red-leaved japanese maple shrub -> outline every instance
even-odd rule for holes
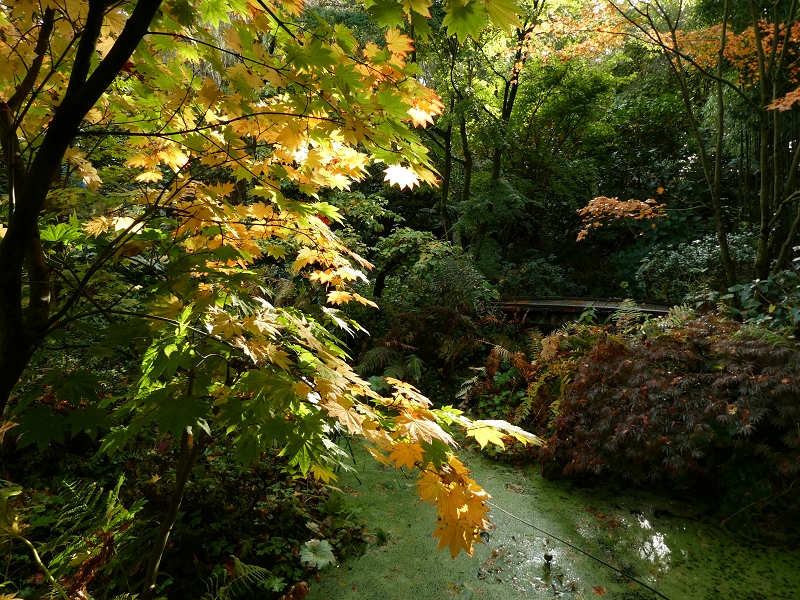
[[[552,422],[552,434],[538,454],[546,471],[560,471],[565,475],[614,473],[635,480],[721,475],[730,464],[756,460],[765,477],[785,479],[800,472],[800,351],[795,344],[771,332],[741,325],[711,313],[668,329],[649,328],[647,336],[602,336],[580,363]]]

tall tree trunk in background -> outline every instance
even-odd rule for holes
[[[736,266],[731,256],[727,236],[727,229],[724,219],[722,200],[722,158],[725,127],[723,86],[724,58],[728,12],[728,0],[725,0],[724,8],[723,25],[717,59],[717,69],[715,85],[717,114],[715,124],[714,163],[711,162],[699,121],[696,115],[683,58],[680,51],[677,36],[679,22],[668,20],[670,28],[670,46],[664,45],[663,50],[678,81],[684,105],[692,133],[698,146],[701,165],[711,198],[717,239],[720,249],[720,257],[724,272],[726,286],[733,286],[736,281]]]
[[[461,114],[459,120],[459,128],[461,140],[464,163],[463,171],[464,173],[461,198],[462,203],[466,203],[469,200],[471,192],[471,183],[473,171],[473,159],[467,135],[466,122],[465,116]],[[459,232],[459,239],[462,249],[466,249],[470,243],[466,233],[461,230]]]
[[[452,178],[453,155],[452,150],[452,132],[453,130],[452,121],[449,121],[446,129],[442,131],[444,158],[444,162],[440,187],[440,211],[445,231],[445,239],[452,241],[451,236],[453,225],[449,212],[449,200]],[[452,114],[454,105],[454,97],[451,97],[450,106],[450,114]]]
[[[725,0],[723,10],[723,19],[720,45],[717,62],[717,78],[716,85],[717,107],[717,127],[715,145],[713,184],[711,189],[712,203],[715,219],[715,226],[727,287],[736,284],[736,266],[731,256],[727,236],[727,228],[724,220],[722,200],[722,185],[723,181],[722,162],[724,149],[725,115],[723,80],[728,18],[729,9],[728,0]]]
[[[725,56],[731,5],[730,0],[724,2],[716,69],[706,69],[690,56],[691,50],[680,47],[677,36],[686,7],[684,2],[678,2],[671,13],[663,3],[652,0],[626,0],[624,10],[616,0],[609,0],[610,4],[643,35],[643,39],[661,49],[677,78],[692,133],[698,145],[698,154],[711,197],[717,236],[726,283],[733,284],[736,280],[736,266],[729,249],[724,215],[722,162],[724,149],[725,120],[724,87],[730,89],[758,120],[758,170],[760,178],[757,203],[758,239],[756,256],[753,266],[758,279],[787,266],[792,246],[800,229],[800,190],[796,189],[800,164],[800,142],[795,129],[789,132],[789,140],[783,138],[787,131],[783,114],[772,106],[790,90],[785,89],[792,76],[788,72],[792,29],[798,18],[798,0],[792,0],[784,13],[779,12],[787,3],[772,2],[772,14],[760,10],[763,4],[749,0],[750,24],[753,30],[757,81],[753,78],[741,84],[734,78],[726,78]],[[717,113],[715,121],[713,165],[696,111],[687,72],[689,65],[714,85]],[[754,101],[748,89],[752,85],[758,86],[758,99]],[[786,223],[787,215],[793,215],[791,226]],[[746,184],[749,171],[744,176]]]

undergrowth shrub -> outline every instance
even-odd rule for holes
[[[641,292],[648,298],[676,302],[680,302],[689,294],[701,289],[725,290],[718,240],[715,235],[709,234],[693,241],[683,243],[670,247],[655,246],[642,260],[635,274],[635,281]],[[752,269],[747,266],[752,265],[755,259],[756,237],[751,233],[728,234],[731,255],[738,268],[737,276],[739,280],[752,278]]]
[[[158,582],[163,595],[173,600],[208,598],[259,598],[276,600],[296,583],[313,575],[327,562],[362,552],[373,540],[357,517],[358,510],[342,496],[310,478],[298,478],[286,469],[286,461],[276,450],[265,453],[257,463],[244,468],[225,444],[207,445],[194,468],[169,545],[163,557],[163,575]],[[46,596],[54,590],[23,541],[3,538],[4,523],[16,522],[23,535],[36,549],[58,584],[72,597],[88,597],[103,600],[139,590],[148,553],[157,525],[154,520],[169,502],[175,478],[173,464],[178,450],[170,437],[142,432],[127,449],[111,459],[104,455],[76,451],[48,469],[49,458],[26,447],[13,455],[16,460],[0,462],[7,470],[1,478],[17,482],[16,486],[0,479],[0,542],[5,550],[0,566],[6,577],[0,593],[13,592],[22,598]]]
[[[731,320],[715,313],[697,317],[684,308],[663,319],[642,321],[631,309],[604,327],[584,324],[572,325],[544,338],[534,331],[526,357],[519,353],[502,361],[502,352],[495,350],[488,360],[484,376],[466,393],[467,405],[484,417],[503,416],[545,439],[536,457],[546,473],[567,475],[618,475],[633,481],[662,480],[684,488],[701,482],[723,490],[722,503],[732,509],[778,497],[800,476],[800,351],[793,341],[775,331]],[[514,368],[527,386],[525,397],[504,393],[495,373]],[[486,398],[502,397],[509,402],[486,412]]]
[[[740,308],[733,306],[728,308],[745,322],[791,333],[797,338],[800,333],[800,256],[792,261],[790,268],[771,274],[765,279],[729,287],[730,294],[722,297],[725,301],[738,297]]]
[[[562,267],[557,264],[555,255],[544,257],[530,258],[518,264],[504,261],[499,274],[498,289],[502,297],[533,296],[575,296],[585,293],[585,289],[571,281],[573,274],[571,269]]]
[[[366,312],[358,318],[372,334],[355,354],[357,358],[356,372],[365,377],[375,376],[374,385],[380,386],[379,378],[391,377],[421,385],[434,402],[448,401],[455,381],[454,375],[480,346],[488,331],[501,323],[496,310],[490,302],[497,299],[497,293],[475,267],[470,256],[447,244],[437,243],[404,262],[387,277],[385,290],[378,302],[382,310]]]

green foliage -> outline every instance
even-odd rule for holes
[[[800,259],[794,259],[792,268],[772,274],[766,279],[738,285],[729,289],[730,294],[720,297],[727,302],[737,298],[741,309],[734,306],[729,308],[733,314],[743,318],[745,322],[780,331],[790,332],[796,336],[800,330]]]
[[[675,302],[681,301],[688,295],[704,289],[721,290],[725,288],[718,243],[715,235],[707,235],[702,238],[670,247],[665,243],[657,245],[644,256],[635,274],[635,282],[645,297]],[[754,235],[749,233],[727,235],[732,257],[740,268],[740,277],[745,278],[750,273],[755,256],[756,239]]]
[[[22,496],[22,487],[4,489],[3,524],[2,529],[11,545],[21,542],[30,548],[36,563],[45,573],[48,579],[40,584],[52,587],[52,593],[72,597],[85,595],[89,587],[95,587],[99,581],[112,597],[121,587],[125,587],[125,569],[131,569],[130,560],[140,552],[142,542],[146,537],[146,522],[140,516],[146,501],[139,499],[126,508],[119,496],[124,480],[120,477],[115,487],[107,492],[93,482],[62,482],[48,494]],[[11,583],[21,583],[29,567],[23,557],[9,552],[6,570],[13,564],[17,572]],[[17,495],[20,499],[14,506],[8,502],[9,492]]]
[[[505,297],[538,296],[579,296],[585,290],[570,279],[573,274],[571,269],[562,267],[557,264],[555,254],[550,256],[531,259],[518,264],[510,263],[503,263],[503,267],[498,284],[499,293]]]
[[[300,555],[301,562],[313,568],[321,569],[331,564],[335,564],[336,560],[329,542],[325,540],[312,539],[305,542],[301,548]]]
[[[279,592],[284,589],[285,585],[282,579],[274,576],[269,570],[253,565],[243,563],[236,556],[232,556],[233,566],[230,573],[220,573],[215,576],[210,586],[210,591],[204,596],[202,600],[231,600],[245,596],[261,593],[265,591]]]

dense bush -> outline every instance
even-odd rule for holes
[[[753,327],[743,327],[715,315],[708,315],[640,339],[603,336],[580,365],[554,420],[554,430],[539,455],[544,464],[555,464],[567,474],[615,472],[632,479],[677,478],[691,473],[701,475],[718,470],[732,455],[763,457],[765,475],[790,476],[800,471],[800,434],[796,426],[800,412],[800,352],[783,338]]]
[[[732,311],[746,322],[792,333],[797,337],[800,332],[800,258],[793,260],[791,268],[780,271],[763,280],[757,280],[730,288],[731,295],[722,297],[730,300],[738,297],[739,308],[732,307]]]
[[[685,309],[666,318],[642,323],[642,317],[631,310],[607,326],[575,325],[546,337],[535,336],[530,362],[517,352],[498,362],[496,351],[486,365],[486,376],[468,394],[468,404],[489,416],[509,418],[546,439],[536,457],[546,473],[568,475],[619,475],[634,481],[661,480],[687,487],[701,482],[724,490],[724,502],[734,505],[764,499],[785,490],[800,471],[800,350],[793,341],[768,329],[736,322],[714,313],[696,317]],[[516,390],[527,383],[527,394],[503,393],[513,378],[496,374],[516,373]],[[488,399],[503,397],[502,410]]]
[[[644,257],[635,275],[636,284],[645,292],[645,297],[674,302],[680,302],[690,293],[703,289],[725,290],[719,246],[715,235],[710,234],[696,240],[667,248],[657,247]],[[753,234],[729,234],[728,239],[732,258],[739,266],[741,279],[751,278],[750,267],[755,259],[756,240]]]
[[[376,262],[380,271],[384,265],[394,263],[385,280],[385,288],[376,300],[381,311],[353,307],[360,312],[355,317],[373,336],[363,338],[361,349],[353,351],[358,362],[357,371],[363,376],[374,376],[373,385],[380,385],[378,378],[387,376],[420,384],[434,401],[447,402],[456,384],[454,372],[466,364],[490,329],[500,322],[490,302],[498,298],[497,292],[475,266],[472,257],[446,242],[441,242],[431,236],[408,230],[399,230],[378,246]]]
[[[556,256],[552,255],[545,257],[531,258],[519,264],[505,263],[503,265],[498,284],[499,291],[503,297],[536,296],[576,296],[585,292],[584,288],[570,281],[571,271],[556,264]]]

